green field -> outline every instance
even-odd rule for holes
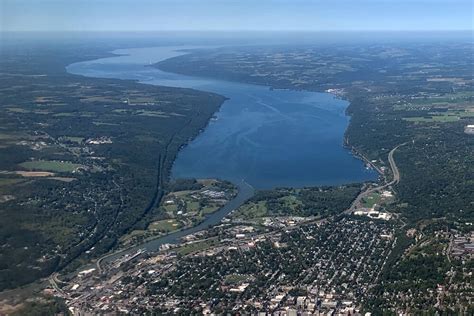
[[[430,116],[422,117],[411,117],[403,118],[403,120],[411,122],[454,122],[459,120],[462,118],[474,117],[474,112],[470,111],[463,111],[459,110],[455,111],[454,110],[450,110],[446,112],[429,112]]]
[[[282,200],[284,203],[285,207],[293,211],[297,208],[295,207],[302,205],[302,203],[297,197],[292,195],[288,195],[288,196],[282,198]]]
[[[191,201],[187,200],[186,203],[186,208],[188,212],[191,211],[199,211],[200,209],[200,207],[199,202],[195,201]]]
[[[149,230],[153,230],[165,232],[170,232],[176,230],[180,227],[178,222],[174,219],[166,219],[168,220],[163,220],[152,222],[148,227]]]
[[[8,140],[17,139],[22,137],[22,135],[12,134],[0,133],[0,140]]]
[[[403,120],[411,122],[454,122],[459,120],[460,118],[459,116],[449,115],[438,115],[440,116],[422,117],[417,117],[403,118]]]
[[[26,181],[24,180],[26,179],[18,178],[0,178],[0,186],[6,185],[10,185],[18,183]]]
[[[146,231],[144,230],[134,230],[129,233],[125,235],[123,235],[120,239],[121,242],[126,244],[128,242],[134,238],[135,237],[140,237],[144,235],[145,235]]]
[[[85,139],[82,137],[66,136],[65,138],[69,141],[77,143],[80,143]]]
[[[433,96],[425,98],[417,98],[410,100],[412,104],[421,105],[441,105],[456,104],[461,102],[468,101],[472,98],[474,92],[470,91],[463,91],[459,92],[446,94],[442,96]]]
[[[15,107],[10,107],[6,109],[8,110],[8,111],[16,113],[29,113],[31,112],[23,108]]]
[[[379,193],[372,193],[367,197],[363,199],[363,206],[367,208],[372,208],[375,204],[380,205],[381,197]]]
[[[120,124],[113,123],[103,122],[97,121],[93,121],[92,123],[97,126],[117,126]]]
[[[137,114],[143,116],[160,117],[164,118],[168,118],[171,117],[164,112],[160,111],[153,111],[141,110],[143,111],[138,111]]]
[[[219,208],[219,206],[207,206],[205,207],[204,207],[201,211],[203,215],[211,214],[212,213],[218,210]]]
[[[206,240],[185,245],[176,249],[176,252],[182,255],[186,255],[194,252],[201,251],[205,250],[217,244],[218,242],[217,238],[212,238]]]
[[[245,281],[249,279],[249,277],[248,275],[230,274],[225,276],[225,284],[237,284]]]
[[[265,201],[260,201],[256,203],[254,203],[244,204],[243,206],[238,209],[234,216],[238,218],[245,219],[264,217],[268,215],[268,210]]]
[[[177,212],[177,205],[175,204],[168,204],[170,205],[165,205],[163,206],[167,213],[169,213],[173,214]]]
[[[474,117],[474,111],[451,111],[453,112],[449,112],[455,114],[461,117],[461,118]]]
[[[29,161],[21,163],[20,166],[24,168],[30,170],[48,171],[57,172],[71,172],[75,170],[80,167],[83,167],[83,165],[69,162],[55,161],[41,160],[36,161]]]

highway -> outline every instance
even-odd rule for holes
[[[391,150],[388,155],[388,160],[390,167],[392,171],[393,177],[392,181],[386,183],[382,185],[371,188],[364,189],[351,204],[350,208],[345,211],[346,214],[350,214],[354,212],[358,207],[359,209],[362,199],[370,195],[371,193],[379,191],[384,189],[395,184],[398,184],[400,180],[400,173],[395,161],[393,157],[396,150],[407,143],[403,143],[398,145]]]

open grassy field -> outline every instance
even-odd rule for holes
[[[45,177],[54,176],[54,173],[42,171],[16,171],[16,174],[20,175],[24,177]]]
[[[39,160],[37,161],[29,161],[21,163],[20,166],[26,169],[31,170],[40,170],[56,172],[71,172],[75,170],[80,167],[83,167],[83,165],[69,162],[59,161]]]
[[[405,120],[411,122],[453,122],[457,121],[461,118],[460,117],[455,115],[435,115],[437,116],[425,117],[418,117],[402,118]]]
[[[162,220],[153,222],[148,226],[148,230],[152,230],[166,232],[170,232],[179,229],[180,227],[179,223],[174,219],[165,219],[167,220]]]
[[[84,139],[83,137],[67,136],[65,136],[65,140],[66,139],[69,141],[76,143],[81,143]]]
[[[32,112],[23,108],[15,107],[7,107],[9,108],[5,108],[10,112],[19,113],[29,113]]]
[[[260,201],[256,203],[249,203],[245,204],[241,207],[238,210],[234,215],[235,217],[243,219],[248,219],[255,218],[264,217],[268,215],[268,210],[265,201]]]
[[[215,205],[217,206],[205,206],[201,211],[201,212],[203,215],[207,215],[212,213],[216,211],[221,207],[219,206]]]
[[[144,230],[140,230],[136,229],[138,230],[134,230],[129,233],[125,235],[121,236],[120,241],[121,243],[126,244],[131,241],[134,237],[139,237],[145,235],[146,231]]]
[[[224,280],[225,284],[237,284],[245,281],[249,279],[249,275],[231,274],[229,275],[227,275]]]
[[[375,204],[380,205],[381,197],[382,196],[378,193],[375,192],[371,194],[368,197],[363,200],[363,206],[367,208],[372,208]]]
[[[461,119],[469,118],[474,117],[474,111],[472,111],[472,107],[467,107],[464,109],[450,109],[444,112],[429,112],[428,116],[406,117],[402,119],[410,122],[455,122]]]
[[[211,238],[206,240],[188,244],[185,245],[176,249],[176,252],[182,255],[186,255],[194,252],[201,251],[205,250],[217,244],[218,242],[217,236],[216,238]]]
[[[186,200],[186,208],[188,212],[199,211],[200,207],[200,206],[199,202],[195,201]]]
[[[292,195],[288,195],[288,196],[282,198],[283,201],[286,208],[291,209],[289,210],[294,211],[296,208],[297,207],[302,205],[302,203],[296,196]]]
[[[177,205],[173,204],[168,204],[170,205],[165,205],[163,206],[167,213],[169,213],[173,214],[177,212]]]
[[[137,115],[145,116],[158,117],[166,118],[171,117],[164,112],[160,111],[155,111],[143,110],[141,111],[137,111]]]
[[[0,141],[3,140],[13,140],[21,138],[24,135],[19,134],[7,133],[0,133]]]
[[[25,179],[17,178],[0,178],[0,186],[9,185],[17,184],[25,181]]]

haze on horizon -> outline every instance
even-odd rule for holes
[[[186,31],[281,31],[345,31],[350,30],[367,31],[473,30],[472,14],[473,6],[470,0],[292,0],[134,0],[42,0],[0,0],[0,31]]]

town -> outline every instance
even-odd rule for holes
[[[288,315],[304,312],[308,314],[336,312],[346,315],[351,315],[360,311],[363,298],[376,282],[382,268],[393,247],[395,240],[393,223],[361,219],[351,216],[344,216],[336,219],[299,222],[293,218],[281,219],[286,225],[282,227],[261,228],[225,223],[193,236],[188,236],[183,243],[162,248],[159,253],[147,253],[142,251],[122,257],[98,270],[84,270],[62,285],[60,295],[65,298],[70,310],[78,315],[84,312],[100,311],[105,312],[142,313],[146,311],[160,311],[166,313],[219,313],[227,311],[240,312],[271,312],[275,314]]]

